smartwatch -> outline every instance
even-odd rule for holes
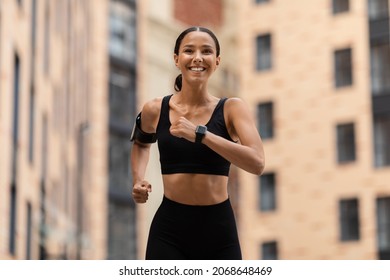
[[[202,125],[198,125],[196,128],[195,132],[196,134],[195,143],[201,143],[207,131],[207,127]]]

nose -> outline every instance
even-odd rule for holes
[[[202,62],[203,59],[200,51],[196,51],[194,54],[194,62]]]

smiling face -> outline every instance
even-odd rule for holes
[[[175,65],[180,69],[183,76],[183,80],[190,84],[195,83],[206,82],[211,75],[216,69],[220,62],[220,58],[217,54],[216,44],[213,38],[208,33],[200,31],[193,31],[185,35],[180,44],[178,54],[174,54]]]

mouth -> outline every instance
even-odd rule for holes
[[[202,67],[189,67],[189,70],[195,72],[202,72],[206,70],[206,68]]]

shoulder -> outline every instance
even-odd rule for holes
[[[230,97],[225,101],[225,105],[224,108],[227,112],[229,114],[239,114],[243,111],[247,111],[248,110],[248,106],[241,98],[235,97]]]
[[[245,105],[245,103],[241,98],[237,97],[228,97],[227,96],[226,101],[227,106],[234,106]]]
[[[160,114],[163,97],[157,97],[146,102],[143,107],[141,111],[142,125],[141,123],[142,129],[146,132],[151,132],[149,133],[155,132],[159,118]]]
[[[248,105],[243,99],[236,97],[231,97],[226,100],[224,108],[224,114],[229,124],[236,124],[244,122],[250,122],[252,117],[251,109]]]
[[[142,117],[149,117],[158,116],[160,112],[161,108],[161,105],[163,97],[158,97],[151,100],[147,101],[144,105],[142,109]]]

